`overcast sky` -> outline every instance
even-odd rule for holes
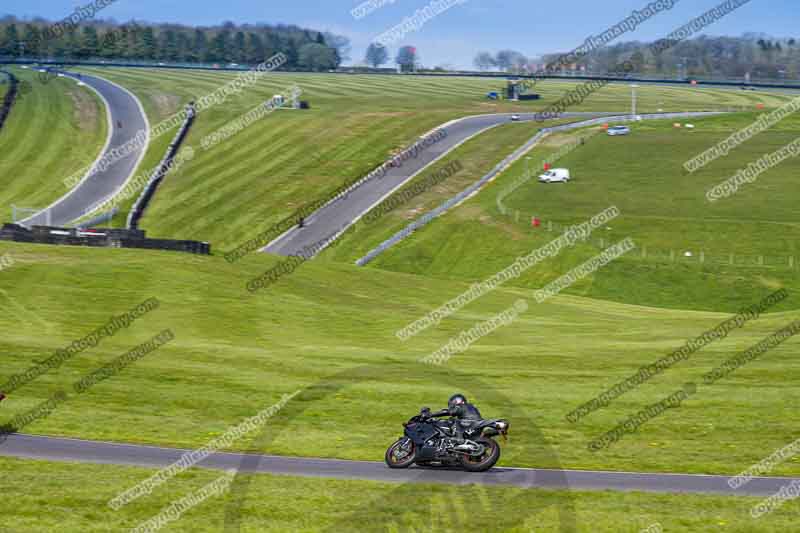
[[[650,0],[466,0],[437,16],[390,47],[391,51],[404,44],[417,46],[422,62],[427,66],[446,65],[471,68],[474,55],[483,50],[494,52],[507,47],[530,55],[575,49],[590,35],[597,35],[648,4]],[[431,0],[377,0],[387,4],[357,21],[350,12],[364,0],[276,1],[272,0],[118,0],[97,15],[123,21],[134,19],[156,22],[176,22],[191,25],[212,25],[228,20],[239,23],[295,24],[345,35],[352,40],[352,62],[360,62],[369,43],[378,36],[429,4]],[[762,32],[781,37],[800,37],[800,7],[797,0],[753,0],[706,30],[711,35],[740,35],[746,32]],[[671,10],[660,13],[618,40],[653,40],[661,37],[718,4],[723,0],[679,0]],[[90,0],[1,0],[0,13],[58,19],[66,17],[76,6],[88,4]]]

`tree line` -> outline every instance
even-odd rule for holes
[[[402,72],[412,72],[416,70],[419,65],[419,58],[416,46],[403,46],[398,51],[394,61],[398,66]],[[383,45],[379,43],[371,43],[368,47],[365,54],[364,62],[368,65],[374,68],[378,68],[389,62],[389,53],[387,48]]]
[[[49,59],[154,61],[184,63],[223,63],[256,64],[281,51],[289,58],[286,67],[311,70],[325,70],[338,68],[349,52],[349,39],[327,32],[320,32],[291,25],[237,25],[231,22],[211,27],[192,27],[175,24],[156,24],[133,21],[122,24],[111,21],[89,21],[55,35],[47,30],[52,24],[44,19],[21,21],[12,16],[0,18],[0,57]]]
[[[522,74],[540,71],[547,65],[556,65],[552,73],[582,72],[600,74],[611,72],[626,60],[634,64],[636,73],[676,77],[713,77],[742,78],[748,74],[753,78],[784,79],[800,79],[800,42],[794,38],[776,38],[760,34],[749,33],[738,37],[724,37],[702,36],[677,43],[657,56],[648,49],[650,44],[637,41],[620,43],[595,50],[569,65],[557,64],[562,53],[546,54],[535,59],[513,50],[502,50],[494,54],[484,51],[477,54],[474,59],[474,65],[482,71],[493,70]]]

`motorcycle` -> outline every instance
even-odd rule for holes
[[[492,438],[500,435],[507,439],[509,424],[506,419],[497,419],[474,421],[463,427],[463,442],[456,437],[455,424],[462,423],[457,420],[441,421],[431,418],[429,408],[423,408],[420,413],[404,424],[404,435],[388,448],[385,455],[385,462],[391,468],[407,468],[414,464],[421,466],[459,466],[470,472],[484,472],[493,467],[500,458],[500,445]]]

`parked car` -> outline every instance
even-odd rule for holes
[[[554,169],[546,171],[545,173],[539,176],[539,182],[544,183],[567,183],[570,179],[570,173],[568,169],[560,168],[562,169]]]
[[[609,136],[626,135],[630,134],[631,130],[628,126],[614,126],[609,128],[607,132]]]
[[[519,121],[521,120],[521,116],[517,114],[513,114],[511,117],[511,121]]]

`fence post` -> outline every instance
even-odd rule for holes
[[[553,230],[553,225],[552,221],[548,221],[548,232],[552,232]]]
[[[700,253],[700,263],[704,263],[705,261],[705,253],[706,252],[702,251]]]
[[[794,258],[793,256],[789,256],[789,267],[790,269],[794,269]]]

